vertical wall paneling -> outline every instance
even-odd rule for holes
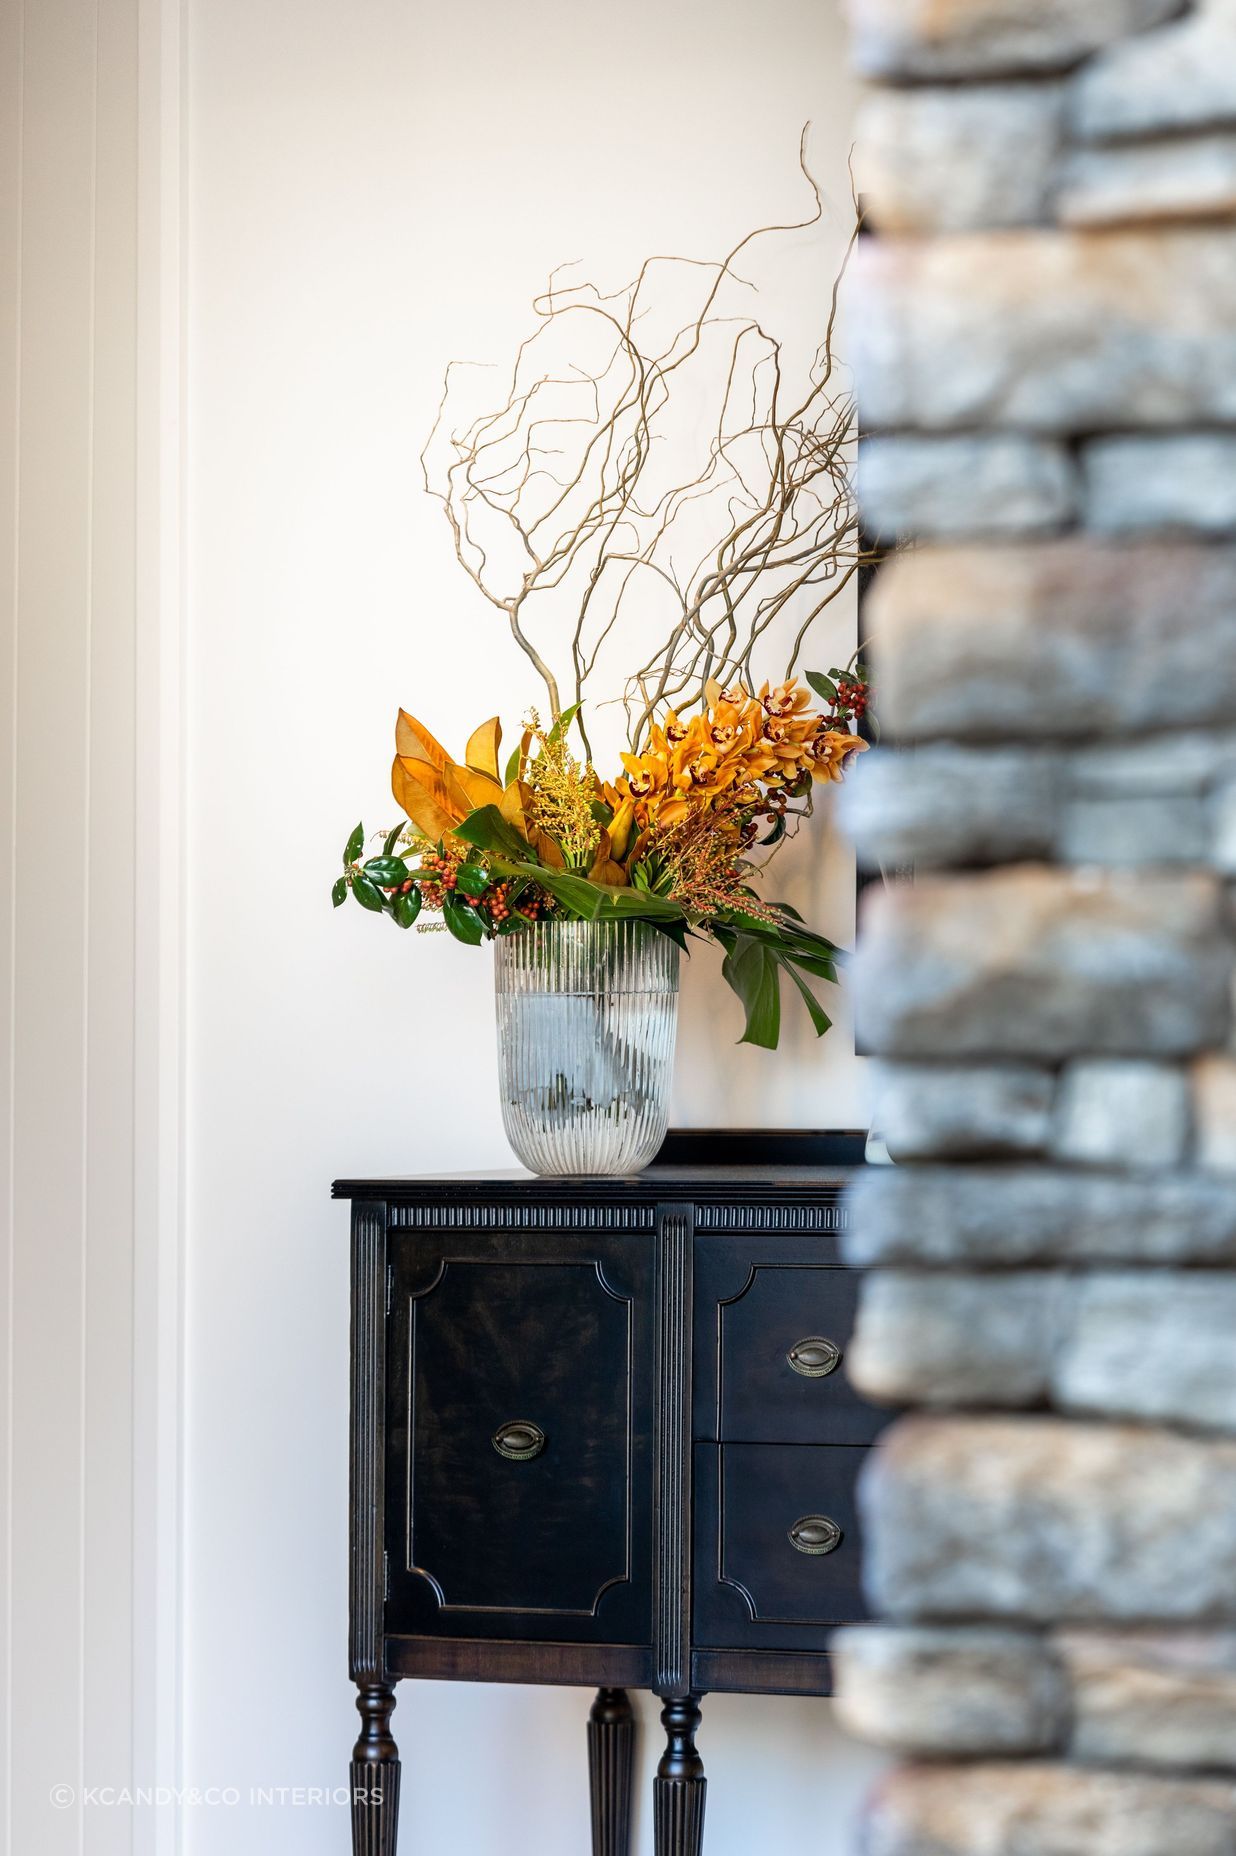
[[[17,564],[17,448],[19,413],[18,376],[20,321],[22,16],[19,3],[0,6],[0,819],[6,839],[0,907],[0,1656],[0,1850],[10,1851],[9,1817],[13,1792],[10,1733],[12,1591],[10,1565],[13,1301],[11,1292],[13,1204],[13,1155],[12,1138],[14,970],[13,951],[15,748],[15,595]]]
[[[176,1459],[178,1376],[176,1140],[178,1089],[162,947],[175,923],[177,891],[164,814],[176,793],[159,778],[165,749],[163,628],[178,626],[179,599],[162,520],[178,448],[178,282],[168,263],[166,159],[178,199],[178,79],[179,35],[169,0],[0,0],[0,715],[0,813],[11,829],[0,915],[0,1011],[6,1059],[0,1079],[0,1205],[3,1209],[0,1450],[6,1524],[0,1536],[6,1651],[0,1686],[0,1848],[5,1856],[146,1856],[176,1848],[167,1814],[84,1798],[175,1779],[161,1746],[176,1743]]]

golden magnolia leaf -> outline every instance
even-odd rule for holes
[[[426,762],[440,773],[444,772],[450,764],[450,756],[442,746],[417,719],[401,708],[398,713],[396,732],[396,752],[405,759]]]
[[[590,880],[600,885],[616,887],[627,887],[627,875],[622,865],[608,859],[602,864],[593,866],[589,873]]]
[[[566,869],[565,857],[554,839],[538,827],[531,841],[540,861],[547,867],[553,869]]]
[[[438,802],[420,776],[421,772],[433,773],[423,762],[410,762],[404,757],[396,756],[392,768],[392,791],[396,801],[420,831],[434,842],[451,832],[459,819]]]
[[[503,789],[500,782],[474,770],[470,767],[450,763],[446,777],[463,795],[467,802],[466,810],[472,810],[491,804],[499,804],[503,796]]]
[[[499,809],[504,819],[524,837],[528,838],[528,833],[523,800],[523,790],[519,781],[512,781],[503,793],[499,805]]]
[[[496,782],[500,781],[498,756],[501,744],[502,730],[500,719],[495,716],[475,729],[469,738],[465,752],[465,762],[468,768]]]

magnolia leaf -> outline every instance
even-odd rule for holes
[[[546,831],[536,828],[533,833],[532,847],[536,855],[545,867],[555,870],[566,870],[566,859],[558,843]]]
[[[452,763],[444,777],[464,796],[463,816],[469,811],[491,803],[500,804],[504,790],[498,780],[471,768]]]
[[[595,854],[587,872],[589,879],[595,882],[602,883],[610,881],[600,873],[611,863],[611,842],[608,830],[603,825],[599,832]],[[620,873],[618,881],[625,884],[625,873]]]
[[[495,782],[499,782],[498,755],[501,743],[502,729],[500,718],[496,716],[477,727],[469,738],[465,750],[465,762],[468,768],[487,777]]]
[[[398,713],[396,732],[397,753],[406,759],[425,762],[441,773],[450,765],[450,756],[442,746],[417,719],[401,709]]]
[[[411,768],[422,766],[403,757],[396,757],[392,767],[392,791],[395,799],[423,835],[435,842],[453,831],[458,821],[453,812],[447,810],[431,793],[419,777],[414,776]]]

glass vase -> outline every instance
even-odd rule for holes
[[[539,1175],[625,1175],[645,1167],[661,1146],[667,1126],[677,1022],[680,948],[665,935],[643,921],[600,922],[551,920],[499,939],[495,948],[495,981],[501,1104],[507,1139],[521,1163]]]

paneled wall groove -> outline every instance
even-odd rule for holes
[[[0,767],[0,810],[11,832],[0,921],[0,1002],[7,1053],[0,1085],[0,1202],[4,1215],[0,1440],[6,1521],[0,1560],[6,1633],[0,1713],[0,1843],[6,1856],[110,1856],[157,1848],[160,1821],[86,1800],[85,1786],[126,1788],[156,1780],[148,1716],[134,1707],[156,1643],[174,1629],[174,1619],[151,1620],[175,1586],[134,1576],[140,1536],[154,1532],[175,1455],[152,1456],[149,1401],[176,1387],[175,1373],[147,1369],[167,1348],[148,1322],[147,1274],[178,1256],[179,1230],[164,1219],[139,1251],[138,1197],[176,1148],[148,1140],[138,1041],[163,1009],[158,968],[141,957],[141,921],[176,881],[161,840],[140,838],[143,660],[179,612],[138,598],[149,558],[161,550],[144,481],[176,470],[158,423],[142,430],[143,377],[154,371],[157,402],[168,357],[137,339],[145,273],[165,266],[161,220],[146,213],[143,162],[166,160],[166,139],[143,136],[144,116],[162,111],[162,81],[142,88],[142,37],[178,14],[159,0],[9,0],[0,19],[0,579],[0,708],[10,728]]]

